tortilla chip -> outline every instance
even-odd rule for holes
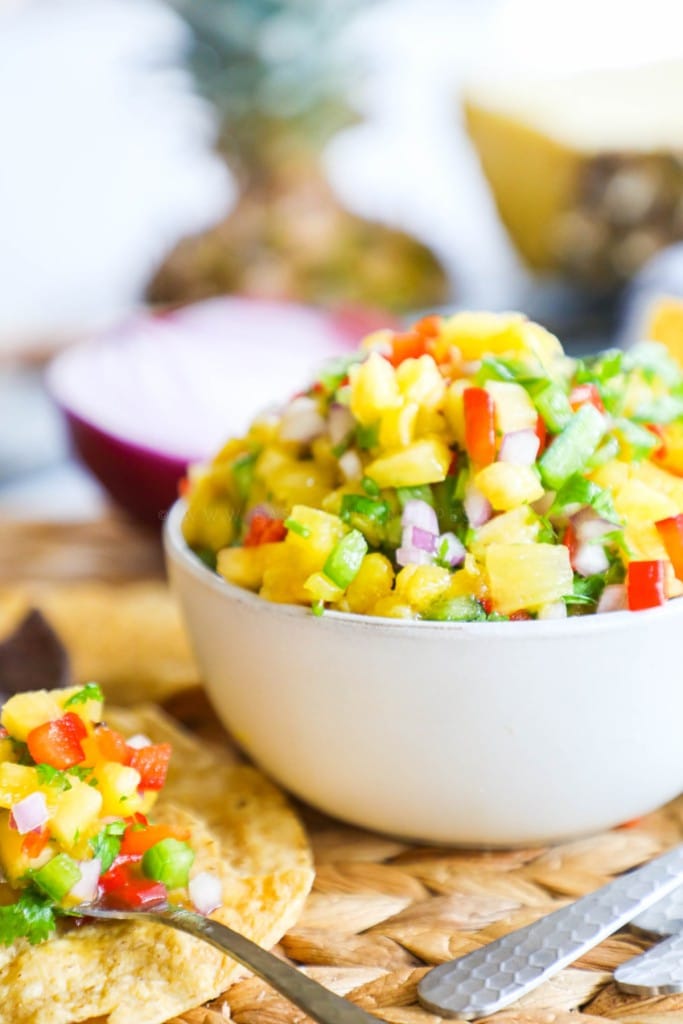
[[[170,741],[174,747],[167,784],[154,810],[155,820],[190,828],[196,858],[193,873],[208,869],[222,879],[225,905],[212,916],[267,948],[273,945],[298,919],[313,878],[311,856],[303,829],[281,793],[254,768],[237,762],[234,755],[178,729],[170,718],[150,705],[136,709],[109,709],[106,721],[126,734],[144,733],[156,742]],[[206,943],[152,922],[90,923],[78,927],[61,926],[59,935],[36,947],[23,940],[0,950],[0,1024],[69,1024],[98,1018],[111,1024],[157,1024],[217,997],[243,969]]]
[[[168,587],[161,582],[139,582],[121,585],[101,583],[73,584],[28,584],[23,587],[0,588],[0,638],[7,636],[32,607],[40,610],[68,649],[75,683],[97,680],[108,698],[122,704],[129,704],[147,700],[161,702],[170,695],[198,681],[198,675],[177,605]]]

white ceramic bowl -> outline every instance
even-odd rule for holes
[[[272,604],[226,582],[203,566],[186,546],[179,531],[184,505],[178,502],[166,522],[165,538],[168,566],[210,698],[222,719],[254,760],[289,790],[321,809],[358,825],[418,840],[480,846],[508,846],[544,842],[592,832],[638,817],[683,790],[683,697],[678,658],[683,625],[683,599],[648,612],[622,612],[557,621],[465,624],[415,623],[334,613],[318,618],[301,607]]]

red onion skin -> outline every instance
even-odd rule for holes
[[[479,489],[473,484],[469,484],[466,489],[464,501],[464,508],[469,523],[472,527],[476,528],[485,524],[491,517],[493,513],[492,507],[490,503]]]
[[[592,576],[605,571],[609,565],[609,561],[603,547],[600,544],[585,542],[579,544],[572,558],[572,566],[575,572],[584,577]]]
[[[540,445],[540,440],[535,432],[530,429],[524,429],[505,434],[502,439],[498,457],[498,461],[519,465],[530,466],[535,463]]]
[[[414,547],[407,546],[403,546],[396,550],[396,558],[397,564],[403,567],[410,565],[422,565],[431,564],[432,558],[427,552]]]
[[[600,599],[596,610],[598,614],[627,610],[627,601],[626,588],[624,584],[612,584],[605,587]]]
[[[15,804],[12,808],[12,819],[17,832],[22,835],[32,832],[42,827],[48,821],[48,811],[45,796],[41,792],[36,791]]]
[[[437,539],[436,535],[430,531],[421,528],[417,526],[408,526],[404,532],[403,542],[405,547],[413,547],[431,554],[435,551]]]
[[[466,557],[466,550],[464,546],[455,535],[451,533],[445,533],[438,538],[437,545],[437,554],[441,551],[443,543],[446,542],[447,545],[445,553],[441,560],[448,563],[451,568],[461,565]]]
[[[202,872],[190,880],[189,887],[190,897],[199,913],[207,916],[222,905],[222,894],[220,880],[216,877],[207,872]]]
[[[418,527],[437,536],[439,531],[438,522],[435,510],[426,502],[419,499],[412,499],[405,503],[402,513],[401,520],[403,528],[410,527]]]

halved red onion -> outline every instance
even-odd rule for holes
[[[626,610],[627,606],[627,601],[626,586],[623,584],[610,584],[604,588],[597,606],[597,614]]]
[[[319,411],[317,402],[313,399],[306,396],[301,396],[292,400],[285,408],[282,415],[279,431],[280,438],[284,440],[304,443],[309,442],[323,433],[326,428],[325,420]]]
[[[609,561],[603,546],[598,543],[586,541],[578,544],[573,554],[572,561],[572,566],[575,572],[584,577],[595,575],[604,572],[609,566]]]
[[[357,480],[362,478],[363,474],[363,465],[359,455],[356,451],[350,449],[343,454],[338,460],[340,469],[346,481]]]
[[[221,880],[209,872],[204,871],[199,873],[189,880],[188,890],[190,898],[198,912],[206,916],[221,906],[223,901]]]
[[[417,527],[430,533],[436,536],[439,531],[438,520],[434,508],[425,501],[420,499],[412,499],[406,502],[402,512],[401,520],[403,528],[410,527]]]
[[[567,608],[564,601],[558,600],[542,606],[539,610],[537,616],[538,620],[557,620],[567,618]]]
[[[48,820],[48,810],[44,793],[37,791],[30,794],[12,806],[12,816],[17,832],[22,835],[29,833],[42,827]]]
[[[466,485],[464,500],[464,508],[469,524],[475,528],[483,525],[491,518],[493,510],[489,501],[474,483],[471,482]]]
[[[440,561],[454,567],[463,563],[466,555],[466,549],[454,533],[448,532],[443,534],[438,538],[436,547],[437,555]]]
[[[335,402],[330,408],[328,415],[327,425],[329,438],[332,445],[337,445],[344,441],[355,427],[355,420],[348,407]]]
[[[421,565],[432,564],[432,558],[428,552],[412,546],[402,546],[396,550],[396,558],[397,564],[403,567],[414,564]]]
[[[540,446],[540,440],[534,430],[528,429],[522,429],[505,434],[502,439],[498,457],[499,461],[518,465],[529,466],[534,465]]]
[[[142,749],[153,744],[150,738],[143,734],[136,734],[127,740],[127,746],[133,749]]]
[[[98,885],[101,872],[101,862],[100,858],[95,857],[91,859],[78,861],[78,867],[80,871],[80,879],[74,884],[68,895],[82,903],[92,902],[97,898],[98,892]]]

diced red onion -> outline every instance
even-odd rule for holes
[[[255,506],[248,512],[245,518],[247,525],[249,525],[254,517],[258,515],[270,518],[278,518],[280,514],[273,506],[263,503]]]
[[[609,562],[603,546],[594,542],[584,542],[578,544],[572,558],[572,566],[575,572],[584,577],[595,575],[604,572],[609,566]]]
[[[412,564],[423,565],[432,564],[432,558],[428,552],[411,546],[402,546],[396,550],[396,560],[399,565],[404,567]]]
[[[599,614],[624,610],[627,608],[627,601],[626,588],[624,584],[610,584],[604,588],[597,606],[597,613]]]
[[[345,440],[354,428],[355,424],[355,420],[348,407],[335,403],[330,408],[328,415],[328,433],[331,444],[336,446]]]
[[[546,604],[540,608],[537,616],[539,620],[557,620],[567,618],[567,609],[564,601],[559,600]]]
[[[221,880],[216,876],[206,871],[199,873],[190,879],[188,888],[190,898],[198,912],[204,915],[208,915],[221,906],[223,901]]]
[[[403,509],[401,519],[402,525],[404,529],[408,527],[417,527],[430,533],[436,536],[439,531],[438,520],[434,508],[425,501],[418,499],[412,499],[407,501]]]
[[[462,564],[466,555],[466,549],[454,533],[448,532],[441,535],[437,541],[437,553],[440,561],[446,563],[452,567]]]
[[[127,739],[127,746],[133,749],[142,749],[153,744],[150,738],[143,734],[137,734]]]
[[[579,543],[594,541],[615,530],[615,524],[598,516],[591,508],[584,508],[571,518]]]
[[[346,481],[357,480],[363,476],[363,464],[357,452],[351,449],[345,452],[339,459],[339,466]]]
[[[469,483],[466,488],[463,504],[468,521],[471,526],[476,528],[485,524],[492,516],[492,507],[489,501],[479,489],[473,483]]]
[[[306,396],[300,396],[288,404],[282,415],[279,432],[281,439],[286,441],[303,442],[309,442],[323,433],[326,428],[325,420],[319,411],[317,402],[313,399]]]
[[[540,447],[540,440],[535,431],[528,429],[522,429],[505,434],[502,439],[498,457],[498,461],[525,466],[530,466],[534,464]]]
[[[39,791],[35,791],[12,806],[12,816],[16,830],[19,834],[24,835],[42,827],[48,821],[48,810],[44,794]]]
[[[433,554],[436,548],[437,538],[436,534],[417,526],[410,526],[404,529],[402,541],[404,547],[414,547],[420,550]]]
[[[101,862],[100,858],[95,857],[91,859],[78,861],[78,867],[80,871],[80,879],[74,884],[68,895],[82,903],[92,902],[97,898],[98,892],[98,885],[101,872]]]

